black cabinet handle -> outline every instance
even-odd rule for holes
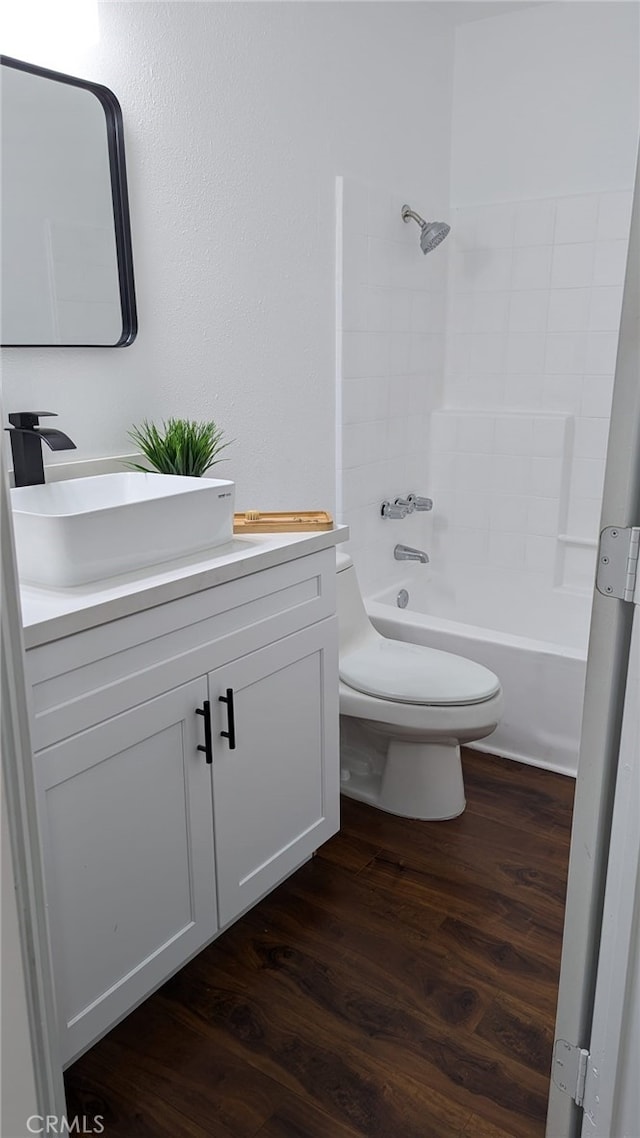
[[[196,713],[204,717],[205,744],[197,747],[198,751],[204,752],[206,756],[206,764],[212,764],[213,759],[212,735],[210,701],[204,700],[202,708],[196,708]]]
[[[220,732],[221,737],[229,739],[229,750],[236,749],[235,723],[234,704],[234,694],[232,688],[226,688],[226,696],[220,696],[218,701],[227,704],[228,730]]]

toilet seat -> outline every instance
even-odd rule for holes
[[[401,642],[377,635],[367,637],[364,644],[340,658],[339,674],[343,682],[359,692],[392,702],[446,707],[479,704],[491,699],[500,692],[500,682],[492,672],[483,666],[460,656],[407,642]]]

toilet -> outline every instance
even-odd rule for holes
[[[382,636],[373,627],[366,612],[351,557],[337,551],[337,605],[339,628],[339,654],[342,793],[396,815],[423,820],[442,820],[457,817],[466,806],[459,744],[477,740],[491,734],[500,721],[503,699],[499,678],[486,668],[461,656]]]

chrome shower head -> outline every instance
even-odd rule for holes
[[[450,231],[450,226],[443,222],[432,222],[424,225],[421,230],[420,241],[422,251],[425,255],[436,248],[446,237]]]
[[[447,223],[441,222],[427,222],[419,215],[412,210],[407,204],[402,207],[401,216],[406,224],[410,219],[415,220],[420,227],[421,231],[420,238],[420,245],[423,253],[426,254],[436,248],[446,237],[450,231],[450,227]]]

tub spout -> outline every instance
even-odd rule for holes
[[[394,549],[394,558],[399,561],[417,561],[424,564],[429,563],[429,558],[426,552],[415,549],[401,544],[397,544]]]

